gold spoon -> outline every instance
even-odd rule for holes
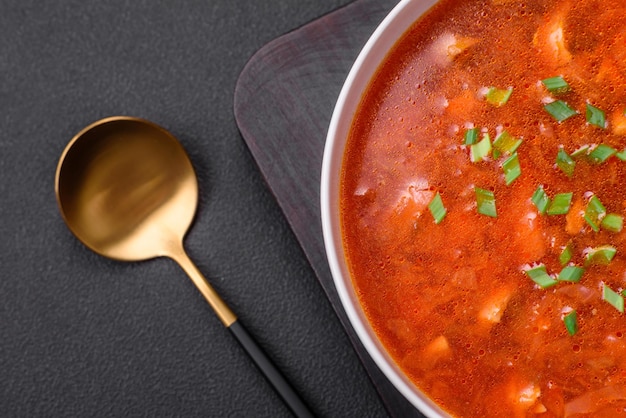
[[[182,145],[166,130],[148,121],[131,117],[110,117],[98,121],[81,130],[68,144],[62,154],[56,170],[55,191],[60,211],[68,227],[81,242],[100,255],[121,261],[137,261],[166,256],[176,261],[188,275],[213,309],[223,324],[230,330],[288,406],[298,416],[312,416],[310,411],[282,375],[239,322],[236,316],[195,266],[184,250],[183,239],[194,217],[198,199],[198,186],[194,170]]]

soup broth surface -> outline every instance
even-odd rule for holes
[[[626,417],[626,321],[622,292],[626,287],[626,231],[621,228],[626,211],[626,2],[605,0],[443,0],[410,28],[390,52],[363,96],[348,140],[341,177],[341,221],[348,263],[360,302],[376,334],[400,368],[424,393],[456,417]]]

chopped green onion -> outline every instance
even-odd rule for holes
[[[489,156],[491,152],[492,148],[490,137],[488,133],[485,133],[481,141],[470,146],[470,160],[473,162],[477,162],[482,160]]]
[[[623,296],[618,293],[614,291],[608,286],[605,284],[603,284],[602,299],[611,305],[620,312],[623,313],[624,311],[624,300]]]
[[[585,270],[581,267],[575,266],[565,266],[558,275],[557,280],[562,281],[575,282],[579,282]]]
[[[589,153],[589,157],[591,161],[598,164],[602,163],[612,156],[618,152],[613,148],[604,144],[600,144]]]
[[[581,157],[585,157],[588,155],[590,147],[589,145],[583,145],[569,155],[575,159]]]
[[[605,265],[609,264],[614,257],[617,251],[615,247],[608,245],[603,245],[603,246],[592,248],[588,250],[585,259],[585,265],[598,264]]]
[[[518,154],[514,153],[508,158],[503,162],[502,166],[505,176],[505,181],[507,186],[509,185],[521,175],[521,168],[519,163]]]
[[[572,177],[576,164],[574,160],[565,152],[563,148],[559,148],[556,159],[556,164],[568,177]]]
[[[563,317],[563,321],[566,328],[570,336],[572,336],[576,334],[578,330],[577,315],[577,314],[576,310],[573,310]]]
[[[464,141],[464,145],[472,145],[476,143],[478,136],[479,129],[476,126],[475,128],[469,129],[465,132]]]
[[[539,213],[543,215],[545,214],[547,209],[550,204],[550,200],[544,190],[542,185],[539,185],[531,198],[531,200],[537,208]]]
[[[512,87],[508,89],[499,89],[492,86],[488,90],[485,96],[488,103],[496,107],[500,107],[507,103],[513,91]]]
[[[618,158],[622,161],[626,161],[626,149],[623,150],[619,152],[616,152],[615,156]]]
[[[599,127],[605,129],[606,127],[606,120],[604,111],[587,103],[586,106],[586,118],[588,123]]]
[[[434,219],[436,224],[439,224],[444,218],[448,210],[444,207],[439,191],[435,196],[429,204],[428,207]]]
[[[606,209],[597,196],[593,195],[589,201],[585,210],[584,218],[594,231],[597,232],[600,230],[600,224],[602,219],[606,214]]]
[[[577,114],[575,110],[571,108],[564,102],[560,100],[555,101],[545,105],[544,108],[551,116],[559,122],[562,122],[567,119]]]
[[[567,214],[570,208],[571,200],[573,196],[573,193],[562,193],[555,195],[552,201],[547,210],[547,215],[562,215]]]
[[[621,231],[623,227],[623,216],[613,213],[609,213],[602,219],[601,223],[601,227],[609,231],[617,233]]]
[[[565,93],[570,91],[570,87],[568,83],[560,76],[556,76],[542,80],[543,85],[551,92],[556,94]]]
[[[505,130],[500,133],[495,139],[493,143],[493,147],[502,153],[512,154],[516,151],[523,141],[524,140],[516,138],[510,134]]]
[[[542,288],[548,288],[557,284],[558,282],[551,276],[547,273],[545,265],[540,265],[525,271],[529,278],[538,285]]]
[[[559,256],[559,261],[562,266],[566,265],[571,259],[572,257],[572,253],[570,245],[568,244],[563,250]]]
[[[497,215],[495,199],[494,192],[476,187],[475,188],[475,193],[477,204],[477,209],[478,213],[495,218]]]

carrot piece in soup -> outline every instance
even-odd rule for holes
[[[509,289],[498,289],[486,302],[479,311],[478,317],[483,323],[490,324],[499,323],[513,294],[513,292]]]
[[[475,94],[468,90],[463,90],[460,94],[448,100],[448,105],[446,109],[446,114],[456,119],[460,122],[469,121],[480,104],[480,102]]]
[[[450,356],[452,352],[448,341],[446,337],[441,335],[432,340],[425,348],[424,347],[422,360],[421,360],[426,368],[432,368],[437,362]]]
[[[536,403],[541,393],[540,388],[536,385],[532,383],[525,385],[519,383],[521,382],[513,382],[510,387],[510,399],[523,410],[527,410]]]
[[[575,235],[579,233],[583,228],[585,224],[584,216],[584,201],[580,198],[578,198],[573,201],[570,211],[565,215],[566,221],[565,231],[570,235]]]
[[[565,17],[570,7],[568,3],[562,3],[566,5],[561,7],[557,11],[550,15],[542,25],[538,29],[535,33],[533,39],[533,44],[540,52],[546,62],[557,67],[563,66],[572,60],[572,55],[566,46],[565,23]]]
[[[620,109],[612,113],[611,117],[611,121],[612,131],[615,135],[626,136],[626,108],[624,109]]]
[[[470,37],[461,37],[455,35],[452,42],[448,44],[446,50],[447,54],[450,59],[454,59],[474,45],[479,42],[479,39],[474,38]]]
[[[532,262],[537,260],[544,256],[546,249],[546,245],[542,229],[540,225],[541,219],[534,210],[529,209],[526,215],[521,216],[515,224],[514,236],[519,257],[520,264]]]

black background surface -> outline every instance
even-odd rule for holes
[[[186,1],[0,1],[0,415],[9,417],[78,416],[247,416],[276,417],[290,414],[178,266],[166,259],[127,264],[108,260],[90,252],[69,233],[57,210],[53,187],[57,161],[68,140],[87,124],[103,117],[122,114],[147,118],[171,131],[188,151],[199,178],[200,202],[196,220],[185,242],[188,253],[319,416],[346,417],[384,417],[385,412],[323,292],[238,131],[233,114],[233,93],[237,78],[249,58],[267,42],[345,4],[341,0]]]

